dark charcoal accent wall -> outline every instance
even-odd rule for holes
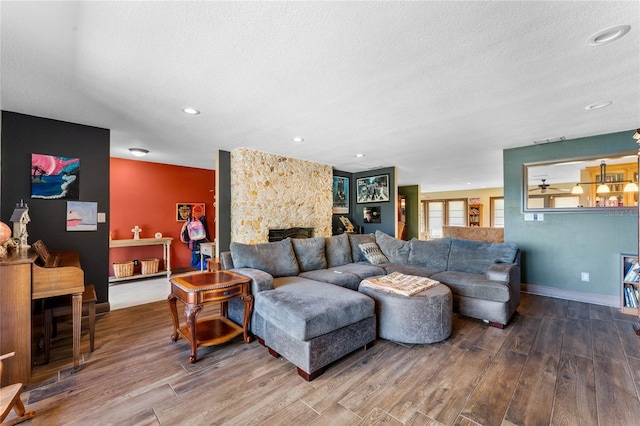
[[[94,284],[99,302],[108,302],[109,222],[109,180],[110,130],[47,119],[10,112],[2,111],[1,162],[0,220],[11,225],[10,218],[16,203],[23,199],[28,205],[31,222],[27,226],[30,244],[40,239],[52,250],[66,250],[79,252],[81,264],[85,274],[85,284]],[[98,202],[98,212],[107,213],[107,223],[99,223],[97,232],[66,232],[66,200],[30,199],[30,170],[32,153],[80,158],[80,174],[79,201]]]
[[[216,169],[216,211],[217,215],[216,222],[216,243],[218,252],[221,253],[229,250],[231,239],[231,177],[230,152],[218,150]]]

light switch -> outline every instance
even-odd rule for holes
[[[97,222],[100,223],[105,223],[106,221],[106,213],[102,212],[99,212],[97,216]]]

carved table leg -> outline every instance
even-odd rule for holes
[[[244,302],[245,306],[244,308],[243,329],[243,335],[245,343],[250,343],[251,337],[249,334],[249,327],[251,315],[253,308],[254,299],[252,295],[250,294],[241,296],[241,298]]]
[[[177,297],[172,294],[171,293],[168,297],[169,308],[171,313],[173,322],[174,330],[171,336],[171,340],[174,342],[178,340],[179,336],[178,331],[179,325],[179,321],[177,311]]]
[[[187,304],[185,307],[185,314],[191,347],[191,355],[189,359],[190,363],[195,363],[197,359],[197,317],[198,313],[202,310],[203,306],[201,305],[191,305]]]
[[[82,293],[74,293],[72,296],[72,316],[73,338],[73,358],[74,368],[79,367],[80,363],[80,350],[81,328],[82,306]]]

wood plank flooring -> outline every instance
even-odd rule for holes
[[[255,341],[247,345],[239,338],[223,346],[199,349],[197,364],[188,363],[189,349],[186,341],[170,342],[171,320],[166,302],[157,302],[110,312],[97,317],[95,352],[89,354],[86,327],[83,323],[83,363],[78,371],[72,372],[71,323],[60,323],[58,336],[53,342],[51,364],[34,367],[32,382],[22,395],[28,410],[38,412],[31,425],[443,425],[640,425],[640,339],[631,328],[636,318],[618,313],[618,309],[524,294],[517,314],[504,330],[489,327],[483,322],[454,315],[452,337],[434,345],[403,345],[380,339],[369,351],[359,350],[332,364],[322,376],[306,383],[287,360],[273,357]],[[216,308],[206,307],[201,317],[214,313]]]

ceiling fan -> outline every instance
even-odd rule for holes
[[[551,184],[547,184],[545,179],[541,179],[541,184],[537,185],[538,187],[539,188],[534,188],[529,190],[529,192],[540,191],[540,193],[546,193],[548,189],[551,190],[563,192],[567,192],[571,191],[569,189],[552,187]]]

